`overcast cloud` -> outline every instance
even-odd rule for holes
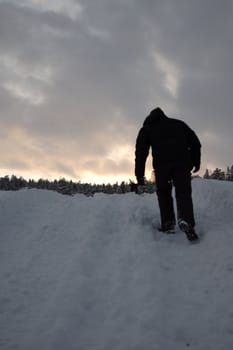
[[[233,80],[233,0],[227,0],[160,0],[46,0],[0,0],[0,145],[1,149],[0,166],[1,175],[13,173],[27,177],[65,177],[84,181],[112,180],[133,178],[134,166],[134,148],[136,135],[144,119],[155,106],[160,106],[170,116],[182,119],[192,127],[200,137],[203,147],[202,175],[206,167],[225,167],[233,164],[232,150],[233,146],[232,90]]]

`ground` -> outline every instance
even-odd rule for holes
[[[233,253],[233,183],[197,179],[193,180],[193,195],[197,226],[201,242],[192,245],[178,229],[175,235],[165,235],[155,229],[160,222],[156,194],[137,195],[133,193],[117,195],[96,194],[92,199],[79,194],[71,197],[43,190],[23,190],[15,192],[0,192],[0,346],[1,350],[75,350],[180,350],[189,348],[199,350],[231,350],[233,346]]]

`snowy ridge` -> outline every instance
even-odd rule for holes
[[[195,179],[193,183],[193,194],[198,233],[201,237],[200,244],[191,245],[183,233],[167,236],[154,229],[159,222],[159,213],[155,194],[136,195],[132,193],[121,195],[110,195],[98,194],[91,198],[80,195],[69,197],[53,192],[36,190],[23,190],[16,192],[0,192],[0,278],[1,282],[0,297],[0,349],[39,350],[171,350],[193,349],[231,350],[233,345],[233,190],[233,183]]]

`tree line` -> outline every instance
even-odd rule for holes
[[[62,178],[58,180],[54,180],[42,179],[36,180],[32,179],[26,180],[22,177],[18,177],[14,175],[8,176],[0,177],[0,190],[8,191],[12,191],[19,190],[24,188],[33,189],[43,189],[55,191],[62,194],[71,195],[77,194],[77,193],[86,195],[87,196],[92,196],[96,193],[100,193],[113,194],[115,193],[122,194],[130,192],[135,191],[135,184],[129,180],[129,182],[124,182],[112,184],[96,184],[76,182]],[[216,168],[215,170],[211,171],[207,168],[203,178],[208,179],[212,179],[226,181],[233,181],[233,164],[231,167],[227,167],[226,171]],[[146,182],[143,192],[150,193],[154,193],[156,190],[156,186],[154,178],[154,174],[151,175],[151,180]]]
[[[134,185],[132,181],[112,184],[92,184],[88,183],[74,182],[71,180],[67,180],[64,178],[57,180],[40,179],[37,181],[32,179],[26,180],[22,177],[18,177],[14,175],[8,176],[0,177],[0,190],[8,191],[12,191],[19,190],[24,188],[33,189],[43,189],[55,191],[65,195],[83,194],[87,196],[92,196],[96,193],[100,193],[113,194],[115,193],[122,194],[134,191]],[[151,181],[147,181],[145,185],[144,192],[151,193],[155,192],[155,184]]]
[[[203,177],[203,178],[208,179],[212,179],[224,181],[233,181],[233,165],[230,167],[229,165],[225,171],[219,168],[214,169],[216,170],[211,171],[208,169],[206,169],[205,173]]]

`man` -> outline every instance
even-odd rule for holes
[[[198,239],[198,237],[194,229],[195,224],[193,208],[191,182],[191,169],[195,173],[200,169],[201,147],[200,141],[192,129],[189,128],[183,121],[167,117],[159,107],[153,110],[145,120],[142,127],[139,132],[136,142],[135,174],[138,185],[144,185],[145,162],[148,157],[150,146],[152,150],[153,166],[155,171],[158,201],[160,209],[161,223],[161,230],[165,233],[174,233],[176,222],[172,194],[172,187],[175,187],[176,202],[177,208],[178,224],[181,230],[186,233],[188,239],[192,241]]]

